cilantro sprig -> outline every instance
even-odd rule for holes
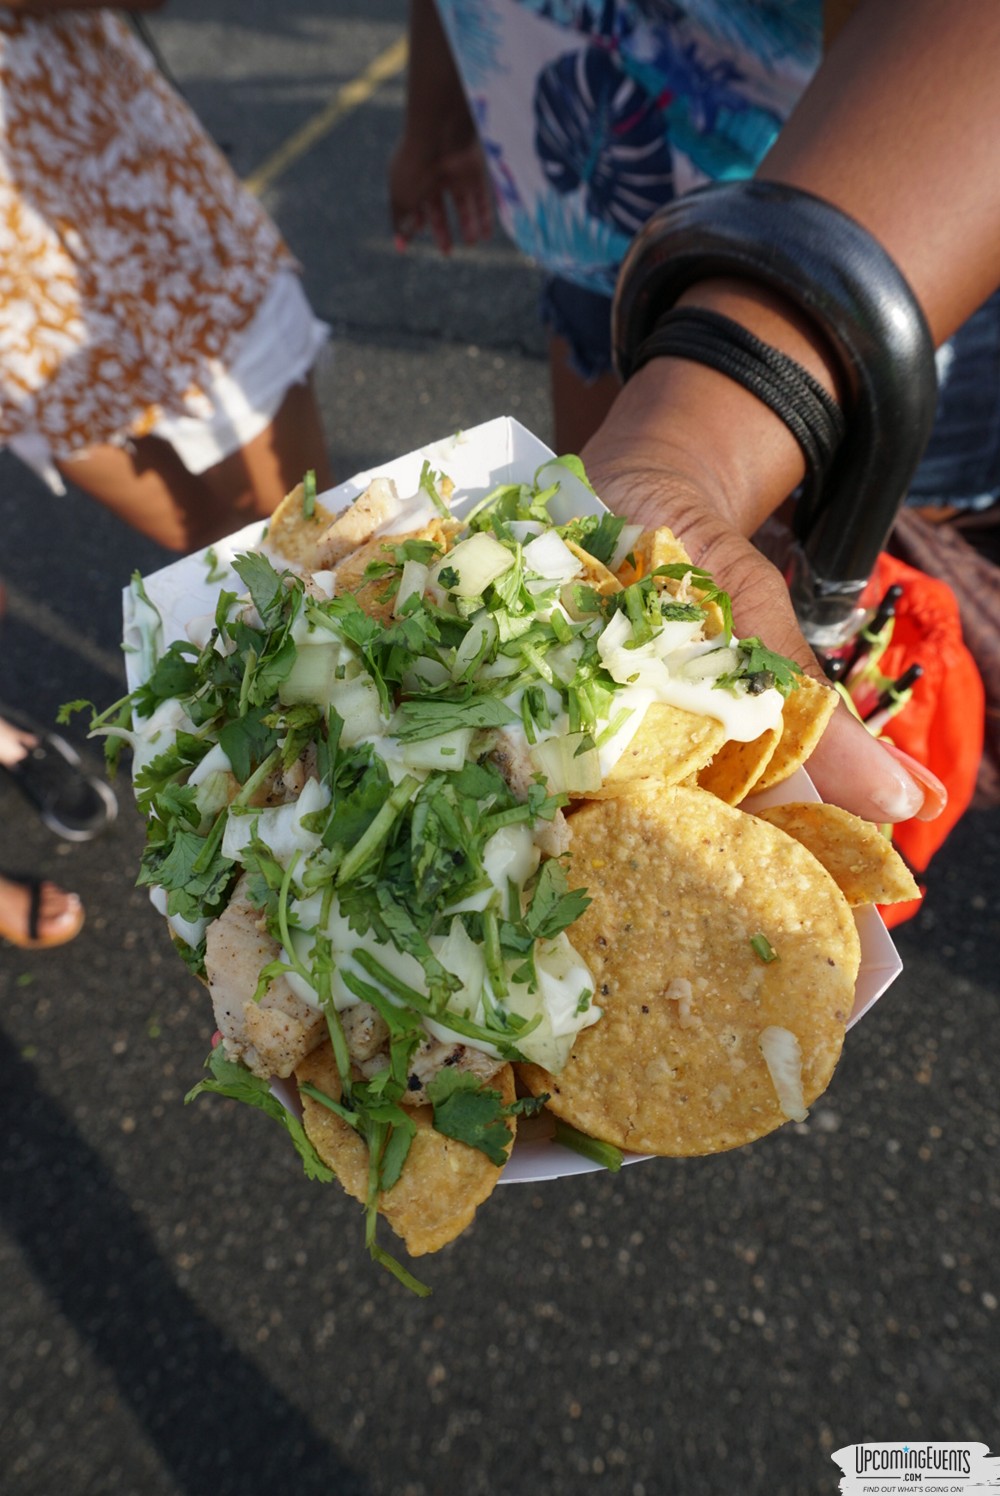
[[[768,689],[777,689],[784,698],[800,686],[801,669],[796,662],[767,648],[757,636],[751,636],[737,642],[741,658],[737,668],[718,677],[715,683],[716,687],[730,690],[740,686],[751,694],[758,694]]]

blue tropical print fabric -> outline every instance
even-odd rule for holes
[[[503,225],[523,251],[548,270],[592,290],[610,294],[627,244],[655,208],[704,181],[749,177],[766,153],[819,62],[822,30],[822,0],[509,0],[438,0],[489,163]]]

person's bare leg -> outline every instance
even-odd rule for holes
[[[310,467],[315,470],[320,489],[332,483],[321,418],[310,383],[292,386],[270,426],[242,449],[196,477],[188,471],[170,444],[156,437],[138,438],[126,448],[103,444],[59,465],[63,476],[135,529],[171,551],[188,552],[210,544],[256,518],[265,518]]]
[[[551,335],[549,339],[549,358],[555,449],[559,455],[578,454],[601,425],[621,387],[614,373],[605,374],[590,382],[585,381],[572,366],[569,343],[559,336]]]
[[[190,551],[206,545],[226,532],[225,517],[219,511],[216,499],[200,480],[188,472],[170,445],[158,438],[146,437],[135,440],[128,448],[109,445],[94,445],[84,455],[58,463],[60,472],[69,481],[136,530],[171,551]]]
[[[291,386],[270,426],[240,450],[204,472],[200,477],[216,499],[234,518],[229,530],[271,514],[286,494],[300,482],[307,471],[314,470],[319,492],[333,484],[321,416],[310,381]]]

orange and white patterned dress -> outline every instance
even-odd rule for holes
[[[282,267],[292,267],[291,257],[271,219],[241,184],[182,99],[168,85],[129,26],[117,14],[101,11],[28,18],[0,8],[0,445],[28,438],[59,460],[95,445],[152,431],[161,416],[196,414],[213,370],[224,365],[235,341],[253,319]]]

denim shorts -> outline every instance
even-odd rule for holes
[[[979,309],[937,353],[939,393],[935,422],[926,451],[912,482],[907,502],[916,505],[949,505],[969,509],[989,508],[1000,496],[1000,290]],[[571,365],[587,383],[611,371],[611,298],[553,276],[543,287],[541,307],[543,324],[569,343]]]

